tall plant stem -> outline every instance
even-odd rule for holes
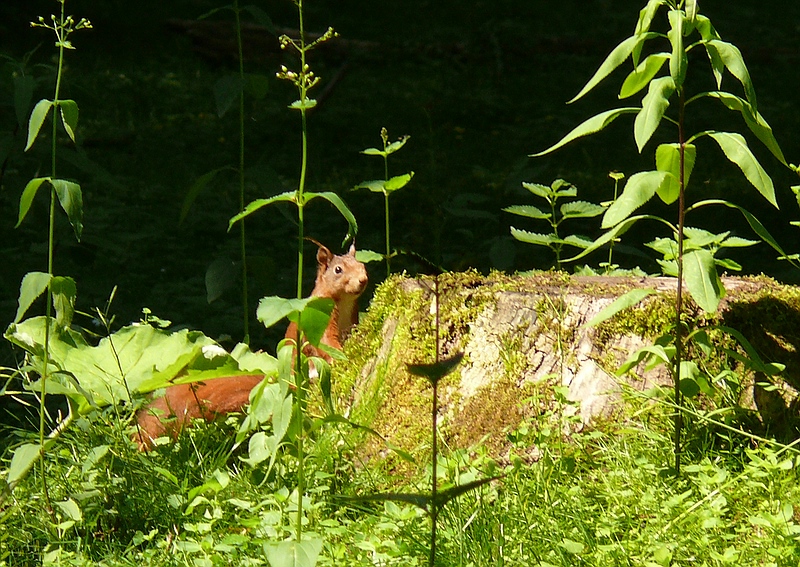
[[[39,433],[40,450],[43,456],[45,449],[45,427],[47,384],[49,377],[49,345],[52,315],[52,290],[49,283],[46,292],[46,310],[43,367],[41,382]],[[64,56],[64,40],[59,36],[57,44],[59,49],[58,62],[53,102],[53,111],[51,141],[51,179],[56,179],[57,171],[57,141],[58,125],[57,114],[60,98],[60,90]],[[50,182],[50,200],[49,211],[47,273],[52,279],[54,272],[54,235],[56,200],[56,194],[55,187]],[[55,517],[49,495],[46,476],[44,459],[40,458],[40,467],[42,488],[47,508],[55,522]],[[60,19],[55,29],[63,30],[65,19],[65,3],[62,1]]]
[[[678,406],[674,416],[674,466],[676,475],[680,475],[681,457],[682,409],[683,401],[680,386],[681,375],[680,371],[683,355],[683,329],[682,314],[684,226],[685,216],[685,144],[684,121],[685,101],[684,90],[681,86],[679,94],[679,112],[678,125],[679,147],[679,195],[677,244],[678,242],[677,271],[676,310],[675,319],[675,336],[676,348],[673,371],[675,405]]]
[[[438,444],[437,425],[438,403],[438,379],[433,382],[432,405],[432,413],[431,417],[432,425],[432,438],[431,442],[432,450],[432,459],[431,470],[432,474],[431,493],[431,537],[430,546],[429,567],[434,567],[435,562],[437,522],[439,513],[439,509],[437,496],[438,486]],[[434,330],[435,336],[435,362],[438,363],[440,359],[439,328],[440,321],[439,308],[439,278],[437,274],[434,278],[435,324]]]
[[[239,0],[234,0],[233,9],[235,16],[236,37],[237,43],[240,83],[239,104],[239,164],[238,168],[240,191],[240,213],[245,209],[245,186],[244,165],[245,161],[244,154],[245,150],[244,131],[244,69]],[[240,224],[240,248],[242,272],[242,297],[243,319],[244,342],[249,344],[249,309],[246,246],[246,238],[245,219],[241,219]]]
[[[308,155],[307,144],[307,121],[305,104],[308,90],[306,83],[301,79],[299,90],[301,104],[300,108],[301,118],[301,167],[296,199],[298,210],[298,257],[297,280],[297,298],[302,299],[303,255],[304,227],[304,195]],[[301,425],[297,440],[297,456],[298,460],[297,483],[297,506],[295,528],[295,538],[298,543],[302,540],[303,497],[305,488],[304,447],[304,436]],[[297,407],[297,415],[301,416],[301,424],[304,413],[304,395],[305,381],[302,376],[301,357],[301,333],[298,326],[298,332],[295,351],[296,355],[295,366],[296,385],[295,400]],[[305,38],[302,0],[295,0],[298,8],[299,24],[299,38],[301,66],[301,73],[305,73],[306,67]]]
[[[390,230],[389,207],[389,193],[384,189],[385,207],[385,234],[386,254],[385,258],[386,260],[387,278],[391,275],[390,260],[391,249],[390,244]],[[389,180],[388,165],[388,155],[384,155],[385,182]],[[386,148],[386,144],[384,140],[384,152]]]

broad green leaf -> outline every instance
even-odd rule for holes
[[[369,155],[384,156],[386,153],[382,150],[375,148],[368,148],[364,150],[362,150],[359,152],[365,155]]]
[[[555,242],[585,249],[591,247],[594,243],[591,239],[578,235],[569,235],[564,238]]]
[[[32,146],[41,128],[44,121],[53,105],[53,101],[42,99],[35,105],[28,123],[28,136],[25,151],[28,151]]]
[[[742,85],[747,99],[753,108],[757,110],[757,104],[755,92],[749,73],[739,49],[734,45],[718,39],[712,39],[705,42],[706,48],[712,58],[712,66],[714,58],[720,61],[728,70]]]
[[[71,520],[78,522],[82,521],[83,517],[80,508],[76,502],[72,498],[66,499],[68,500],[54,502],[55,505],[62,510],[63,513]]]
[[[714,200],[707,200],[696,203],[687,209],[687,213],[698,208],[711,205],[723,205],[737,210],[743,215],[750,226],[756,234],[765,242],[775,250],[782,256],[786,256],[786,253],[774,238],[759,220],[747,210],[733,203],[723,200],[712,199]]]
[[[307,99],[294,101],[288,108],[296,110],[309,110],[315,107],[317,103],[316,100],[312,99],[306,98]]]
[[[205,173],[193,181],[183,200],[181,207],[181,214],[178,218],[178,225],[183,223],[197,198],[200,194],[217,175],[219,173],[226,170],[235,171],[232,167],[225,166],[214,169]]]
[[[316,564],[323,545],[323,540],[317,537],[310,537],[307,534],[300,542],[294,540],[284,541],[278,544],[263,544],[267,559],[271,567],[314,567]]]
[[[204,279],[206,290],[206,298],[209,305],[223,295],[225,291],[233,287],[240,275],[241,270],[236,269],[237,263],[226,257],[221,257],[216,259],[207,267]]]
[[[634,174],[627,181],[620,197],[610,205],[604,216],[601,224],[602,228],[609,228],[614,226],[629,217],[631,213],[646,203],[654,196],[661,186],[668,182],[668,173],[660,171],[648,171]]]
[[[701,94],[697,96],[707,96],[719,99],[725,106],[731,110],[740,112],[747,126],[753,133],[770,151],[782,164],[787,165],[788,164],[778,143],[773,134],[772,129],[760,113],[755,110],[749,102],[737,96],[727,92],[721,91],[716,91]]]
[[[620,377],[634,368],[644,361],[655,361],[656,364],[669,364],[674,353],[674,347],[665,347],[657,344],[645,346],[633,353],[620,367],[615,374]]]
[[[695,302],[705,311],[709,313],[715,312],[724,293],[724,288],[717,272],[713,256],[708,250],[698,249],[685,253],[683,259],[684,268],[683,272],[687,287]]]
[[[774,207],[778,208],[772,180],[750,150],[744,137],[737,133],[719,132],[708,132],[708,135],[718,143],[728,159],[740,168],[748,180]]]
[[[564,262],[569,262],[577,260],[613,241],[632,227],[638,220],[648,219],[660,222],[668,226],[673,232],[676,230],[673,225],[661,217],[650,215],[637,215],[639,216],[630,217],[622,221],[596,239],[592,245],[575,256],[561,261]]]
[[[384,255],[380,253],[370,250],[356,250],[356,258],[359,262],[366,263],[375,262],[384,260]]]
[[[567,103],[569,104],[575,102],[581,98],[598,84],[627,59],[632,53],[637,46],[642,44],[647,40],[658,36],[659,34],[648,32],[634,35],[624,40],[614,48],[594,74],[586,84],[576,96]]]
[[[385,180],[370,180],[368,181],[364,181],[358,184],[352,188],[352,190],[363,189],[367,189],[372,192],[379,193],[384,193]]]
[[[512,226],[510,229],[512,236],[519,241],[536,245],[548,246],[553,243],[555,239],[552,234],[544,234],[534,233],[518,229]]]
[[[601,310],[598,314],[584,325],[590,327],[596,326],[604,321],[609,319],[621,311],[638,304],[645,298],[657,291],[653,288],[636,288],[627,292],[615,300],[610,304]]]
[[[393,142],[386,146],[385,154],[389,155],[397,151],[403,147],[406,143],[410,137],[409,135],[405,135],[398,140]]]
[[[684,9],[686,13],[684,29],[684,35],[690,34],[694,29],[696,25],[698,13],[698,7],[697,0],[685,0]]]
[[[305,336],[309,343],[315,346],[320,346],[320,342],[329,323],[334,306],[333,300],[329,298],[312,297],[308,303],[299,313],[299,317],[295,321]],[[293,315],[291,313],[288,318],[292,319]]]
[[[624,81],[620,90],[619,97],[621,99],[627,98],[638,92],[649,84],[649,83],[662,68],[664,63],[670,59],[670,54],[666,53],[656,53],[648,56],[629,74]]]
[[[590,218],[598,216],[604,213],[606,209],[600,205],[583,201],[575,201],[566,203],[560,207],[560,211],[564,219],[565,218]]]
[[[18,301],[18,309],[13,323],[21,322],[22,318],[34,301],[44,293],[48,286],[52,277],[50,274],[41,272],[28,272],[22,279]]]
[[[582,543],[571,540],[565,537],[563,540],[557,544],[568,553],[574,555],[579,555],[583,553],[586,546]]]
[[[391,193],[402,188],[407,185],[414,175],[413,171],[406,174],[401,175],[392,177],[386,181],[384,187],[387,194]]]
[[[328,192],[312,193],[308,192],[304,194],[306,203],[318,197],[328,201],[336,208],[348,223],[348,232],[345,241],[349,240],[354,238],[358,231],[358,226],[355,217],[339,195],[332,192]]]
[[[548,219],[552,217],[551,213],[544,212],[534,206],[526,205],[518,205],[504,208],[503,211],[520,216],[536,219]]]
[[[79,116],[79,109],[77,103],[73,100],[61,100],[58,104],[61,116],[62,123],[67,134],[74,143],[76,142],[75,133],[77,127]]]
[[[62,179],[51,179],[50,182],[53,186],[63,209],[67,215],[77,240],[80,241],[82,233],[83,224],[82,223],[83,209],[82,192],[79,184]]]
[[[50,182],[50,177],[44,177],[42,178],[35,178],[29,181],[24,189],[20,199],[20,205],[18,219],[15,228],[19,227],[27,214],[30,208],[38,190],[43,183]]]
[[[732,236],[725,239],[720,245],[727,248],[732,247],[748,247],[759,243],[759,241],[752,240],[734,236]]]
[[[245,207],[245,209],[230,219],[229,222],[228,230],[229,232],[235,223],[251,214],[261,208],[276,202],[289,202],[296,203],[296,199],[297,195],[296,191],[289,191],[264,199],[258,199],[251,202]]]
[[[550,153],[576,139],[601,131],[618,117],[624,114],[636,114],[640,113],[641,109],[636,107],[626,107],[606,111],[596,115],[588,119],[575,128],[565,136],[557,143],[543,151],[532,154],[528,157],[539,157]]]
[[[640,153],[658,127],[669,105],[669,98],[675,91],[675,85],[671,77],[661,77],[650,82],[648,92],[642,100],[642,108],[637,114],[634,123],[634,135],[637,146]]]
[[[257,311],[257,318],[268,328],[278,322],[282,319],[287,317],[292,313],[299,313],[306,307],[313,298],[309,297],[301,299],[290,299],[273,296],[261,298]]]
[[[684,46],[684,22],[685,14],[682,10],[672,9],[668,13],[670,25],[670,29],[667,34],[672,47],[672,51],[670,57],[670,75],[673,81],[673,84],[676,89],[682,86],[686,75],[688,64],[688,58]]]
[[[551,194],[557,197],[573,197],[577,195],[577,187],[570,183],[562,179],[557,179],[551,184],[550,191]]]
[[[55,276],[50,280],[50,284],[53,302],[56,314],[56,321],[59,326],[64,327],[69,327],[72,321],[77,293],[77,289],[75,281],[71,277]]]
[[[709,18],[701,14],[697,14],[695,18],[695,27],[699,32],[703,41],[706,42],[713,39],[721,39],[714,27]]]
[[[667,204],[671,204],[679,198],[680,190],[680,145],[675,143],[670,144],[660,144],[656,150],[656,168],[658,171],[667,172],[671,174],[663,185],[659,187],[657,192],[662,201]],[[684,147],[684,187],[688,187],[690,178],[696,159],[696,146],[687,143]]]
[[[554,193],[552,188],[538,183],[523,182],[522,185],[523,187],[536,196],[547,199],[551,199]],[[800,197],[797,198],[800,200]]]
[[[239,100],[242,95],[245,84],[245,80],[238,74],[231,73],[223,76],[214,83],[213,91],[218,117],[223,117]]]
[[[426,377],[434,386],[442,378],[454,371],[463,358],[463,353],[459,353],[449,358],[434,363],[422,364],[406,364],[409,373],[417,376]]]
[[[645,7],[640,10],[638,19],[635,30],[635,34],[638,35],[649,31],[656,12],[661,6],[666,4],[666,0],[649,0]]]
[[[19,446],[14,451],[8,470],[8,474],[5,480],[12,489],[27,473],[39,458],[41,454],[42,447],[37,443],[28,443]]]

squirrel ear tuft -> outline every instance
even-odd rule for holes
[[[354,239],[349,249],[348,254],[351,256],[355,256],[356,252],[355,241]]]

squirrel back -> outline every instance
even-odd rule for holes
[[[164,396],[155,398],[137,413],[138,434],[134,437],[142,451],[153,447],[153,440],[168,433],[175,437],[194,418],[202,417],[209,421],[220,415],[240,411],[248,404],[250,391],[263,379],[264,375],[245,375],[216,378],[205,382],[176,385],[166,388]],[[351,246],[347,254],[335,255],[326,247],[318,243],[317,274],[312,296],[329,298],[334,301],[334,308],[328,325],[321,340],[323,344],[339,349],[352,328],[358,321],[358,310],[357,299],[367,286],[367,274],[364,264],[355,259],[355,246]],[[331,362],[328,353],[307,344],[304,351],[307,355],[319,356]],[[297,340],[297,326],[291,322],[286,333],[287,338]]]

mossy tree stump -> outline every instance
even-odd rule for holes
[[[458,371],[446,378],[440,390],[440,423],[445,442],[452,448],[467,448],[483,440],[496,455],[506,450],[506,433],[524,420],[552,410],[557,399],[567,399],[579,427],[623,415],[628,408],[621,402],[623,389],[647,390],[662,387],[672,389],[672,378],[667,368],[645,369],[643,364],[627,375],[616,377],[616,369],[634,352],[668,331],[674,322],[675,278],[646,278],[573,277],[552,272],[518,276],[469,272],[439,276],[440,350],[442,358],[462,351],[466,354]],[[426,450],[429,437],[430,388],[426,380],[409,375],[404,364],[434,361],[434,280],[393,277],[378,289],[366,317],[345,349],[350,359],[338,372],[340,402],[355,421],[371,426],[393,444],[411,452]],[[685,318],[690,328],[707,327],[717,349],[702,364],[711,373],[732,369],[742,382],[735,388],[736,402],[747,411],[760,411],[763,428],[787,433],[797,411],[796,395],[800,382],[800,290],[763,278],[724,278],[726,296],[716,314],[706,314],[689,301]],[[713,330],[716,324],[731,327],[742,333],[766,362],[779,362],[787,368],[774,388],[761,388],[769,378],[750,373],[734,353],[743,351],[730,339]],[[652,287],[658,291],[639,304],[592,328],[585,324],[619,296],[636,287]],[[373,440],[366,443],[367,454],[383,453],[386,445]]]

